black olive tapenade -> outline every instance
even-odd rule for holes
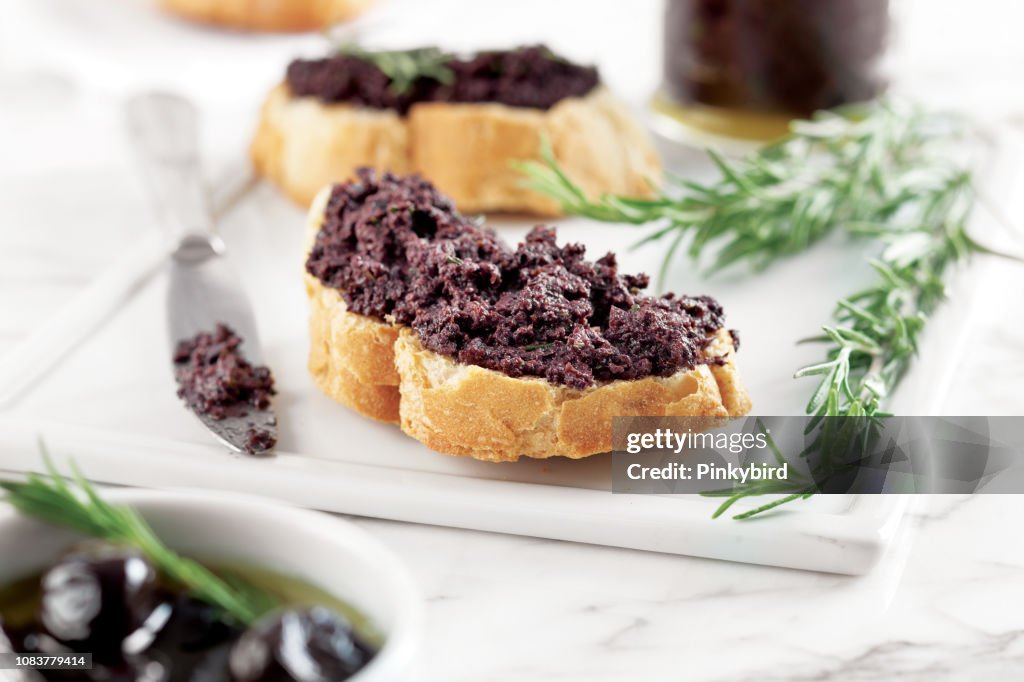
[[[641,293],[648,285],[647,275],[620,275],[612,252],[593,262],[585,259],[585,248],[579,244],[558,245],[554,228],[538,226],[513,250],[492,232],[458,213],[446,197],[420,176],[397,177],[360,168],[357,181],[335,185],[326,208],[325,219],[306,262],[307,271],[327,286],[339,290],[350,311],[412,327],[426,348],[464,363],[492,369],[513,377],[541,377],[553,383],[581,390],[597,382],[669,375],[715,359],[705,357],[703,351],[725,321],[721,306],[713,298],[666,295],[658,298]]]
[[[599,84],[599,75],[594,67],[577,65],[556,55],[541,45],[506,51],[487,51],[465,58],[453,58],[445,64],[452,74],[452,82],[447,84],[430,78],[419,77],[405,90],[395,93],[390,78],[371,62],[356,56],[339,55],[318,59],[293,61],[287,68],[286,80],[292,95],[315,97],[327,103],[349,103],[375,109],[393,109],[404,115],[414,103],[425,102],[475,103],[492,102],[509,106],[547,110],[566,98],[585,96]]]
[[[219,420],[232,416],[245,416],[248,408],[265,409],[270,405],[270,396],[274,395],[273,379],[270,370],[264,366],[254,366],[244,358],[239,349],[242,339],[228,326],[219,323],[214,331],[199,333],[193,338],[180,341],[174,354],[175,374],[179,385],[178,396],[197,412]],[[253,441],[254,446],[267,445],[262,440]],[[256,439],[262,437],[254,433]]]

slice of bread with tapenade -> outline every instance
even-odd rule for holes
[[[418,176],[402,178],[362,170],[357,181],[325,188],[311,206],[307,228],[306,287],[310,302],[310,371],[317,385],[331,397],[375,419],[398,422],[404,432],[440,452],[491,461],[511,461],[523,457],[583,457],[611,449],[612,416],[724,416],[746,414],[751,405],[734,362],[736,334],[724,330],[722,308],[710,297],[645,296],[646,276],[619,275],[614,255],[587,262],[582,245],[557,245],[553,228],[538,227],[514,250],[493,233],[455,211],[451,202]]]
[[[370,6],[374,0],[160,0],[160,4],[169,11],[188,20],[244,30],[278,32],[306,31],[326,28],[334,24],[352,19]]]
[[[415,172],[431,180],[465,212],[511,212],[557,215],[560,209],[555,201],[527,188],[512,162],[538,159],[542,138],[549,140],[555,157],[568,175],[590,195],[650,196],[662,169],[649,137],[624,106],[601,84],[596,69],[573,64],[538,46],[503,52],[485,52],[466,59],[434,55],[436,70],[399,85],[378,66],[380,53],[345,54],[317,60],[295,60],[288,68],[286,81],[273,89],[264,104],[250,153],[257,171],[279,185],[293,200],[306,207],[323,185],[354,178],[356,168],[363,166],[401,174]]]

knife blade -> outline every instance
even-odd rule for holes
[[[171,243],[167,298],[167,326],[172,350],[167,354],[170,359],[179,344],[204,332],[213,334],[219,324],[229,326],[243,341],[238,351],[254,366],[263,364],[254,313],[240,283],[226,258],[226,245],[217,232],[202,174],[198,151],[198,113],[187,100],[169,93],[145,93],[130,98],[125,105],[126,125],[158,218]],[[272,407],[262,409],[249,405],[218,419],[190,405],[190,409],[217,438],[234,450],[254,454],[268,454],[277,440],[277,422]],[[172,362],[176,380],[181,384],[183,366]]]

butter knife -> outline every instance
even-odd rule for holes
[[[226,245],[217,233],[206,188],[203,182],[198,152],[198,116],[195,108],[185,99],[168,93],[145,93],[132,97],[125,105],[126,125],[158,218],[172,245],[167,294],[167,325],[171,344],[170,359],[180,343],[202,332],[213,333],[221,323],[231,328],[243,341],[238,351],[253,366],[263,365],[253,312],[241,285],[226,259]],[[277,438],[277,423],[272,407],[260,409],[251,405],[240,406],[219,419],[189,405],[193,412],[214,435],[233,450],[256,455],[269,454]],[[183,366],[172,363],[179,383]]]

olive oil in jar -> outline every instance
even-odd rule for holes
[[[885,88],[880,65],[887,43],[890,25],[888,0],[666,0],[664,22],[663,83],[651,106],[662,118],[681,126],[719,136],[753,140],[768,140],[785,133],[792,118],[807,116],[814,111],[873,99]]]

